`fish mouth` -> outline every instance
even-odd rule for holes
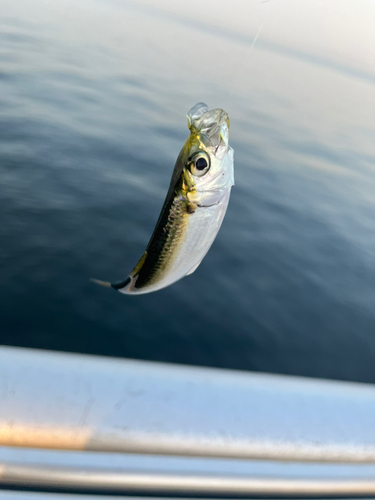
[[[229,121],[228,114],[223,110],[219,108],[209,110],[208,106],[204,103],[199,103],[192,107],[187,114],[188,122],[188,126],[192,134],[199,135],[200,139],[206,147],[210,149],[214,155],[223,154],[228,150],[229,128]]]

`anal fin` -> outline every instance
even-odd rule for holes
[[[190,269],[188,273],[186,273],[186,277],[187,276],[193,273],[199,266],[202,261],[200,261]]]

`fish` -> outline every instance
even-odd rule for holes
[[[178,155],[165,201],[153,233],[145,251],[135,267],[124,280],[114,283],[93,280],[94,282],[107,287],[111,287],[123,294],[140,295],[160,290],[191,274],[196,270],[211,247],[222,224],[228,205],[232,186],[234,185],[234,151],[229,145],[229,115],[222,109],[209,109],[205,103],[198,103],[188,111],[187,116],[190,134]]]

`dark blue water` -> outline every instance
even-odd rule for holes
[[[357,4],[347,8],[356,10],[354,30],[357,44],[362,32],[367,50],[358,58],[346,48],[353,42],[343,35],[341,44],[339,25],[330,8],[314,15],[276,4],[239,4],[230,17],[224,11],[210,18],[211,2],[204,3],[199,21],[167,4],[110,3],[86,1],[76,6],[62,0],[47,4],[38,0],[34,3],[1,1],[0,20],[0,212],[1,269],[0,344],[241,369],[375,382],[375,143],[374,138],[375,68],[366,62],[374,59],[375,45],[368,42],[370,20]],[[127,297],[91,284],[90,277],[114,281],[124,278],[143,253],[157,219],[168,186],[174,162],[187,135],[185,112],[198,101],[206,101],[210,107],[223,107],[231,117],[231,143],[235,151],[235,185],[225,222],[210,252],[195,273],[163,291],[143,296]],[[315,22],[324,34],[316,39],[306,28]],[[261,32],[254,48],[252,44],[259,27]],[[343,9],[345,20],[353,13]]]

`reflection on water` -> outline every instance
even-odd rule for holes
[[[324,3],[296,2],[239,2],[233,10],[216,9],[211,2],[200,2],[199,18],[176,1],[115,2],[87,1],[76,4],[62,0],[53,3],[0,0],[0,184],[2,286],[0,343],[6,344],[216,366],[375,382],[373,363],[375,352],[375,224],[374,129],[375,83],[373,30],[369,29],[373,7],[368,3]],[[231,142],[235,152],[236,183],[227,215],[214,246],[196,273],[164,291],[144,296],[127,297],[93,286],[88,278],[122,279],[139,257],[150,237],[168,186],[175,159],[188,133],[184,113],[198,101],[206,101],[210,107],[225,107],[231,118]],[[250,48],[258,31],[258,42]]]

